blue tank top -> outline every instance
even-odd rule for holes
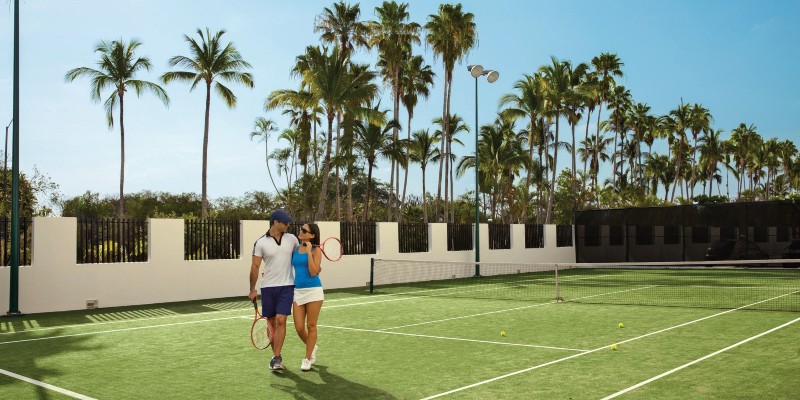
[[[292,264],[294,268],[295,276],[295,288],[304,288],[321,287],[322,285],[319,275],[312,277],[308,267],[308,253],[303,254],[299,253],[299,248],[294,251],[292,259]]]

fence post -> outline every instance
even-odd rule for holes
[[[374,264],[375,258],[371,256],[370,261],[370,273],[369,292],[373,294],[374,288]]]

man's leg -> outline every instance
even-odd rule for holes
[[[277,314],[274,319],[275,323],[275,332],[274,332],[272,348],[274,356],[280,356],[282,347],[285,339],[286,331],[286,320],[287,316],[282,314]]]
[[[294,285],[290,286],[283,286],[276,289],[276,314],[274,319],[275,323],[275,332],[272,345],[274,357],[270,364],[276,365],[271,369],[282,369],[282,362],[281,351],[285,339],[287,316],[291,314],[294,292]]]

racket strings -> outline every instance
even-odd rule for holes
[[[263,318],[258,318],[253,324],[251,331],[251,336],[254,346],[259,349],[263,349],[269,346],[271,342],[273,334],[270,326],[268,321]]]
[[[328,260],[332,261],[336,261],[341,258],[342,254],[342,245],[338,238],[330,237],[323,242],[320,247],[324,255]]]

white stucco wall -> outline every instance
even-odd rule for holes
[[[33,218],[32,265],[19,267],[19,310],[24,313],[32,313],[84,309],[88,300],[97,300],[100,308],[247,295],[252,243],[268,229],[268,221],[241,221],[241,258],[234,260],[185,261],[183,251],[184,247],[183,220],[173,219],[149,219],[149,261],[140,263],[76,264],[77,222],[76,218]],[[457,261],[474,261],[474,251],[447,252],[447,224],[429,224],[429,252],[399,254],[397,223],[377,223],[377,254],[344,256],[339,262],[333,263],[323,260],[323,284],[327,289],[357,287],[365,287],[369,279],[370,261],[371,257],[391,259]],[[512,225],[510,250],[488,250],[488,225],[481,225],[481,262],[575,262],[574,247],[556,248],[556,227],[551,225],[545,226],[545,247],[540,249],[524,249],[524,225]],[[5,314],[9,308],[10,267],[0,267],[0,313]],[[339,222],[318,222],[323,239],[332,236],[339,237]]]

